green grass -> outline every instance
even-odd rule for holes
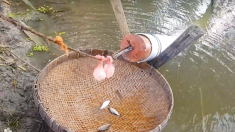
[[[10,18],[15,18],[16,14],[14,13],[9,13],[8,16]]]
[[[32,55],[33,57],[33,52],[30,52],[27,56],[31,57]]]
[[[34,51],[39,52],[46,52],[50,49],[48,47],[43,45],[37,44],[36,45],[32,47],[32,51],[30,51],[30,53],[26,56],[31,57],[35,54],[33,53]]]

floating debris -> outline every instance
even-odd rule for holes
[[[110,100],[106,100],[108,101],[104,101],[100,109],[102,109],[108,106],[110,102]]]
[[[115,110],[115,109],[110,107],[109,110],[112,114],[119,116],[121,115]]]
[[[104,131],[108,130],[111,125],[112,124],[108,124],[101,126],[98,130],[98,132],[103,131]]]

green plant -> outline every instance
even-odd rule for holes
[[[26,38],[27,40],[32,41],[32,39],[30,38]]]
[[[14,13],[9,13],[8,16],[10,18],[17,18],[15,17],[20,18],[26,17],[26,14],[28,13],[21,12],[18,12]]]
[[[58,11],[53,10],[53,8],[49,6],[44,5],[44,6],[39,7],[37,10],[42,13],[54,13]]]
[[[56,32],[55,30],[55,35],[58,36],[56,35],[60,36],[66,33],[64,32]]]
[[[33,57],[33,52],[30,52],[27,56],[31,57],[32,55]]]
[[[30,31],[31,30],[35,30],[33,28],[29,26]]]
[[[15,18],[15,15],[17,14],[13,13],[9,13],[8,16],[10,18]]]
[[[48,47],[43,45],[36,44],[33,48],[33,51],[46,51],[47,52],[48,51]]]

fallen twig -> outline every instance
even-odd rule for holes
[[[24,60],[22,59],[12,52],[6,47],[3,47],[14,56],[16,57],[27,64],[28,65],[35,69],[35,70],[40,71],[39,69],[38,69],[34,66],[30,64]],[[21,66],[17,66],[24,71],[25,71],[27,70],[23,67]],[[5,57],[4,59],[3,56],[0,55],[0,59],[1,59],[5,61],[6,61]],[[0,66],[7,66],[4,64],[0,64]]]
[[[8,5],[12,5],[11,4],[9,1],[5,0],[2,1]]]
[[[3,46],[5,45],[0,44],[0,48],[10,48],[7,46]]]
[[[11,54],[19,59],[24,62],[28,65],[30,66],[39,72],[40,72],[40,70],[26,61],[19,57],[8,49],[6,50],[9,51]]]
[[[5,20],[13,24],[18,27],[22,30],[28,31],[38,36],[43,38],[56,44],[61,46],[60,42],[59,44],[57,40],[50,37],[48,37],[44,35],[41,33],[35,31],[31,29],[24,24],[17,21],[11,18],[9,18],[5,16],[1,13],[0,12],[0,17],[4,20]],[[68,50],[76,52],[84,56],[87,56],[92,58],[97,59],[95,56],[88,54],[79,50],[74,49],[70,47],[67,47]],[[114,59],[114,55],[122,51],[122,50],[119,50],[113,54],[112,56]],[[124,50],[126,49],[122,49]]]
[[[52,42],[58,45],[60,45],[55,39],[48,37],[44,35],[29,28],[17,21],[11,18],[8,18],[1,13],[0,12],[0,17],[4,20],[5,20],[13,24],[18,27],[22,30],[25,30],[30,32],[36,35]],[[96,59],[98,59],[93,56],[78,50],[74,49],[70,47],[68,47],[66,48],[72,51],[80,53],[82,55],[91,57]]]
[[[14,92],[16,92],[16,88],[17,82],[15,78],[14,81],[12,83],[14,87]]]
[[[17,66],[24,71],[27,71],[25,68],[19,65]]]
[[[4,62],[5,61],[7,60],[0,55],[0,60],[1,58]]]

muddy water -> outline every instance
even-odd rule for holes
[[[168,81],[172,88],[174,94],[175,104],[172,116],[167,126],[163,131],[166,132],[197,132],[201,131],[216,132],[230,132],[235,131],[235,91],[234,87],[235,57],[234,50],[235,30],[234,25],[235,17],[235,3],[231,0],[219,0],[215,2],[214,14],[211,13],[210,0],[130,0],[123,0],[123,5],[131,33],[142,32],[164,34],[169,35],[173,35],[180,31],[184,30],[188,26],[192,24],[198,25],[204,29],[206,34],[186,50],[159,69]],[[63,37],[69,46],[80,49],[87,48],[93,48],[114,50],[118,49],[121,37],[111,6],[108,0],[62,0],[58,2],[55,0],[31,0],[32,4],[38,7],[38,5],[48,5],[60,11],[53,15],[42,15],[44,21],[34,21],[32,20],[27,23],[35,29],[47,35],[53,35],[54,31],[61,32],[66,32]],[[41,68],[46,65],[46,61],[57,57],[49,54],[57,53],[62,54],[58,50],[51,48],[50,53],[40,53],[35,55],[33,59],[34,64]],[[29,7],[23,7],[24,10]]]

